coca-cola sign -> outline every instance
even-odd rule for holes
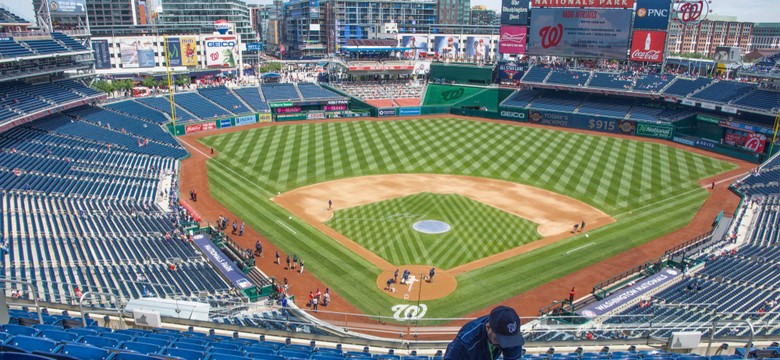
[[[630,56],[630,60],[634,61],[645,62],[661,63],[663,60],[666,33],[663,31],[634,30]]]

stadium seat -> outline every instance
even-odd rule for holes
[[[24,335],[18,335],[13,337],[6,341],[6,345],[8,345],[31,352],[35,351],[52,352],[57,346],[57,342],[48,339],[42,338],[33,337]]]
[[[207,354],[203,352],[199,351],[183,349],[175,348],[166,348],[162,353],[163,355],[175,357],[180,358],[187,360],[206,360]]]
[[[109,356],[111,354],[108,350],[96,347],[86,345],[74,344],[65,344],[56,350],[59,353],[65,355],[69,355],[77,357],[81,359],[88,360],[106,360]]]

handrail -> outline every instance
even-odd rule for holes
[[[123,308],[122,304],[117,296],[111,293],[95,292],[88,291],[88,292],[83,293],[78,302],[79,310],[81,314],[83,327],[87,326],[86,316],[87,314],[83,305],[85,299],[89,296],[95,295],[100,296],[106,296],[113,299],[117,305],[116,311],[116,315],[119,320],[120,328],[127,329],[127,325],[124,320],[124,317],[122,316]],[[94,308],[90,307],[89,310],[94,313],[105,315],[111,315],[115,313],[109,309],[103,310],[98,308]]]

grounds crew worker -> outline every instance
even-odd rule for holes
[[[500,306],[493,309],[490,314],[476,319],[464,325],[455,338],[448,346],[444,358],[446,360],[495,360],[503,353],[503,360],[516,360],[522,358],[522,347],[525,341],[520,330],[520,319],[514,309],[506,306]]]

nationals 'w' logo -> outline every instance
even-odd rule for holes
[[[546,49],[548,48],[557,46],[561,42],[563,35],[563,24],[559,24],[554,27],[550,26],[546,26],[539,30],[539,34],[541,38],[541,46]]]

